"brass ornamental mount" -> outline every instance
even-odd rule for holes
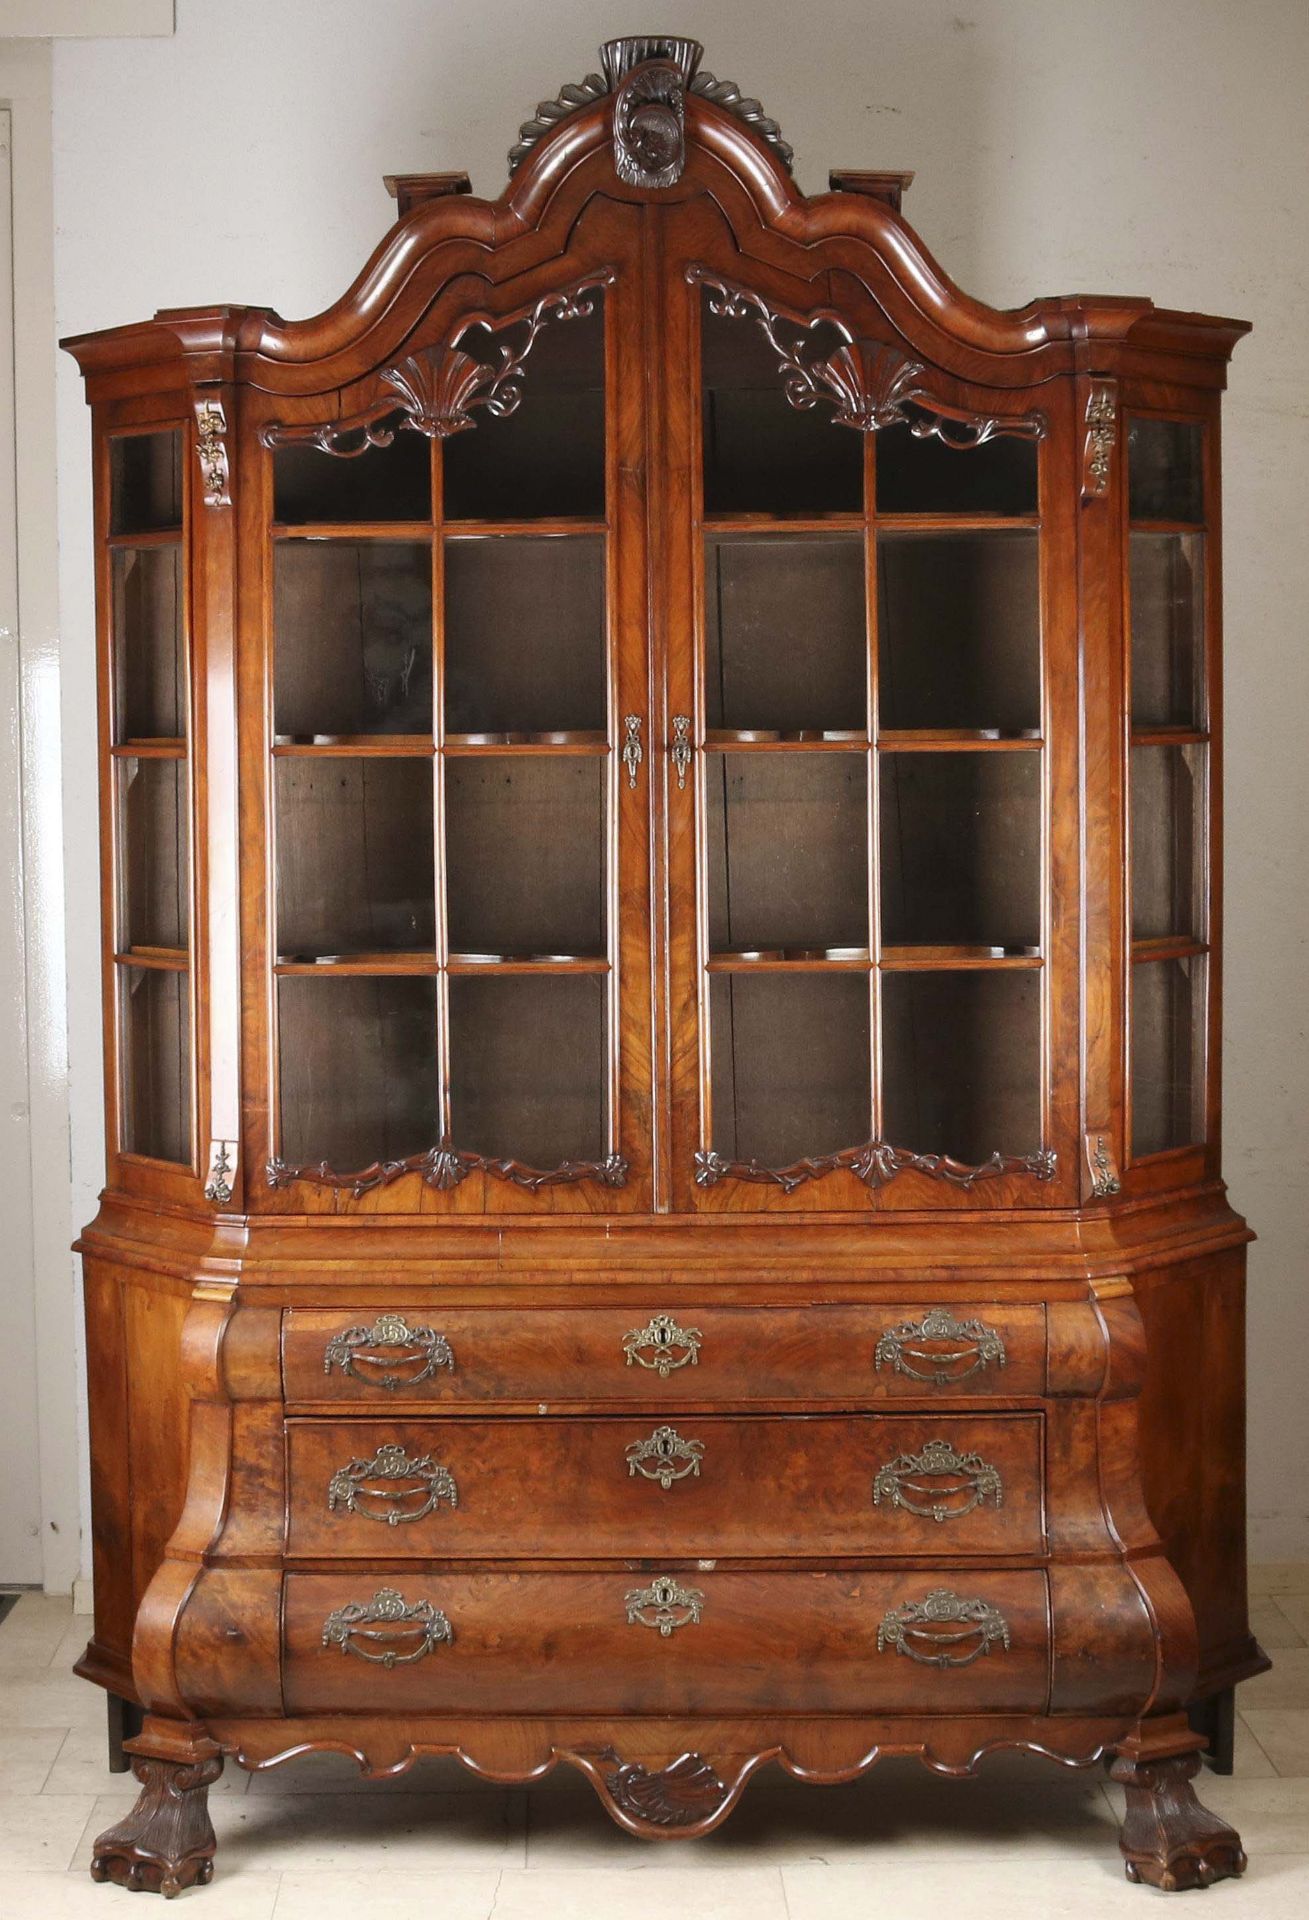
[[[429,1326],[409,1327],[402,1314],[384,1313],[370,1326],[354,1325],[331,1337],[324,1349],[324,1372],[330,1374],[335,1368],[361,1383],[389,1390],[418,1384],[433,1376],[440,1367],[454,1371],[455,1359],[447,1339]]]
[[[999,1332],[978,1319],[960,1321],[946,1308],[929,1309],[918,1322],[905,1322],[884,1332],[878,1340],[874,1358],[875,1371],[886,1366],[917,1381],[942,1386],[961,1381],[993,1364],[1003,1369],[1007,1359],[1005,1344]]]
[[[659,1426],[645,1439],[629,1443],[625,1453],[629,1477],[640,1476],[657,1483],[667,1492],[677,1480],[698,1476],[706,1445],[701,1440],[684,1440],[673,1427]]]
[[[384,1442],[371,1460],[356,1458],[336,1470],[328,1484],[327,1507],[330,1514],[342,1506],[348,1512],[392,1527],[420,1520],[446,1501],[452,1510],[458,1506],[458,1490],[451,1473],[428,1455],[412,1460],[401,1445]]]
[[[877,1652],[892,1650],[926,1666],[942,1669],[966,1667],[996,1647],[1007,1652],[1010,1646],[1010,1629],[1002,1613],[981,1598],[963,1598],[949,1588],[934,1589],[920,1602],[907,1601],[886,1613],[877,1631]]]
[[[1003,1482],[999,1471],[976,1452],[960,1454],[946,1439],[929,1440],[918,1454],[902,1453],[878,1469],[873,1482],[873,1506],[888,1505],[940,1523],[965,1517],[990,1498],[997,1509],[1003,1502]]]
[[[622,751],[622,759],[627,771],[629,789],[635,790],[638,783],[638,772],[643,759],[643,750],[640,737],[642,724],[641,715],[629,714],[624,717],[625,739]]]
[[[635,1364],[658,1373],[661,1379],[667,1379],[670,1373],[688,1365],[696,1366],[703,1335],[695,1328],[682,1329],[670,1313],[656,1313],[644,1327],[629,1331],[623,1338],[622,1344],[628,1366]]]
[[[349,1603],[327,1615],[322,1632],[322,1647],[338,1647],[343,1654],[350,1654],[390,1670],[397,1666],[413,1664],[429,1655],[438,1645],[452,1643],[453,1633],[448,1617],[427,1598],[407,1604],[397,1589],[381,1588],[367,1603]]]
[[[671,755],[679,790],[684,790],[692,758],[692,750],[689,737],[690,716],[680,714],[673,716],[673,737]]]
[[[681,1627],[699,1623],[705,1598],[703,1590],[682,1587],[669,1575],[656,1576],[648,1588],[629,1591],[626,1597],[626,1615],[628,1624],[638,1624],[656,1630],[662,1638],[668,1638]]]

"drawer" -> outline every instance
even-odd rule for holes
[[[1043,1547],[1040,1415],[998,1414],[977,1416],[801,1415],[757,1418],[678,1413],[673,1425],[643,1414],[614,1417],[294,1421],[288,1428],[290,1507],[288,1553],[305,1557],[403,1558],[637,1556],[706,1557],[1041,1552]]]
[[[882,1304],[854,1306],[665,1308],[657,1301],[638,1307],[504,1310],[398,1305],[385,1311],[289,1309],[282,1322],[285,1395],[290,1403],[557,1404],[596,1402],[663,1404],[834,1400],[854,1405],[892,1399],[1040,1395],[1046,1386],[1045,1317],[1041,1306]]]
[[[540,1713],[823,1712],[1045,1712],[1050,1654],[1046,1578],[1040,1571],[818,1572],[383,1573],[361,1568],[353,1573],[291,1574],[285,1579],[283,1684],[286,1712],[442,1713],[448,1711]]]

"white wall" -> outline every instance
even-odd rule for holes
[[[1309,1554],[1309,1396],[1304,1392],[1309,1070],[1304,963],[1309,911],[1302,833],[1309,811],[1309,561],[1303,349],[1297,331],[1308,293],[1303,193],[1309,154],[1309,8],[1290,0],[806,0],[685,0],[673,16],[581,0],[483,0],[475,7],[420,0],[179,0],[175,39],[61,44],[54,53],[58,320],[63,333],[139,319],[160,306],[253,301],[302,317],[339,296],[389,222],[382,172],[464,167],[485,195],[501,190],[505,152],[535,102],[593,67],[600,39],[635,27],[696,32],[711,70],[760,96],[797,150],[799,184],[820,191],[830,166],[917,168],[908,210],[927,243],[965,288],[998,305],[1071,290],[1150,294],[1158,303],[1251,317],[1257,330],[1237,351],[1226,418],[1228,718],[1227,1170],[1235,1198],[1262,1234],[1251,1264],[1251,1484],[1255,1551],[1265,1558]],[[96,874],[88,425],[72,361],[61,369],[59,439],[75,1218],[90,1216],[101,1172],[98,1000],[91,956]]]

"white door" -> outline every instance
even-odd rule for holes
[[[42,1578],[34,1272],[23,854],[23,769],[22,684],[18,615],[11,131],[11,111],[0,107],[0,894],[0,1232],[0,1375],[3,1379],[3,1470],[0,1474],[0,1585],[40,1585]]]

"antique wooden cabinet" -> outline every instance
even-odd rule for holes
[[[97,1842],[94,1874],[171,1893],[213,1871],[206,1793],[226,1755],[251,1768],[334,1747],[377,1775],[438,1751],[515,1782],[568,1761],[634,1836],[695,1836],[719,1823],[763,1763],[834,1782],[895,1751],[962,1773],[1009,1745],[1111,1770],[1127,1788],[1127,1872],[1170,1888],[1242,1869],[1238,1836],[1197,1804],[1190,1782],[1207,1743],[1221,1765],[1234,1683],[1265,1665],[1246,1621],[1243,1491],[1243,1243],[1219,1176],[1219,395],[1242,324],[1083,295],[997,312],[958,291],[899,217],[900,176],[846,173],[804,198],[777,126],[679,39],[627,39],[523,128],[500,200],[469,199],[461,175],[401,178],[399,221],[338,305],[299,324],[250,307],[189,310],[72,341],[94,411],[101,682],[108,1188],[84,1238],[95,1500],[95,1633],[80,1670],[109,1691],[143,1788],[136,1810]]]

